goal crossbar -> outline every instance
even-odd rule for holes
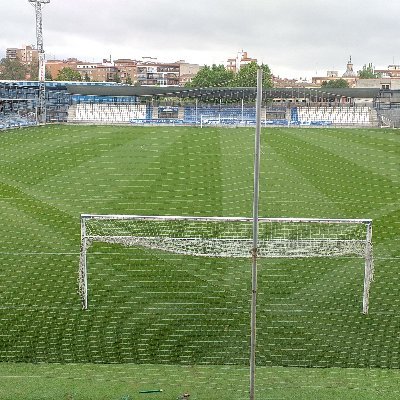
[[[79,288],[83,309],[88,308],[87,252],[91,244],[95,242],[118,244],[128,247],[139,247],[176,254],[198,257],[253,258],[252,218],[230,217],[145,216],[133,215],[104,215],[82,214],[81,219],[81,250],[79,272]],[[263,258],[352,257],[365,258],[364,276],[363,313],[368,313],[370,285],[373,279],[372,230],[372,219],[326,219],[304,218],[259,218],[259,234],[256,257]]]

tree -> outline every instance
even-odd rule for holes
[[[33,81],[37,81],[39,78],[39,60],[37,60],[34,62],[29,63],[26,67],[27,71],[27,78]],[[51,81],[53,80],[50,69],[46,66],[45,69],[45,80],[47,81]]]
[[[116,74],[115,72],[114,81],[114,82],[119,83],[121,83],[121,78],[118,72]]]
[[[265,63],[260,66],[254,61],[246,65],[242,66],[235,76],[233,83],[234,87],[257,87],[257,71],[260,67],[263,72],[263,87],[265,88],[272,87],[272,81],[270,68]]]
[[[189,82],[185,85],[188,87],[230,87],[232,83],[234,77],[234,73],[232,71],[228,70],[222,65],[215,65],[214,63],[211,67],[205,66],[198,72],[191,82]]]
[[[27,66],[27,71],[30,80],[38,80],[39,74],[39,61],[32,63]],[[52,78],[50,70],[46,67],[45,70],[45,80],[48,81],[52,81]]]
[[[39,62],[35,63],[34,61],[27,66],[27,73],[29,77],[30,80],[38,80],[39,74]]]
[[[331,80],[322,82],[321,87],[326,88],[347,88],[349,87],[349,83],[344,79],[340,78],[340,79]]]
[[[237,74],[221,65],[204,66],[196,75],[191,82],[185,85],[188,87],[257,87],[257,69],[261,67],[263,71],[263,87],[272,87],[271,71],[268,65],[262,64],[260,67],[255,61],[241,67]]]
[[[0,62],[0,75],[1,79],[8,80],[22,80],[26,79],[27,71],[28,73],[26,66],[17,59],[13,59],[3,58]]]
[[[82,80],[81,76],[79,72],[69,67],[63,67],[58,73],[56,80],[59,81],[80,81]]]
[[[364,65],[362,70],[358,71],[358,74],[359,78],[364,79],[369,79],[380,78],[381,76],[381,74],[375,72],[374,65],[373,67],[372,63],[369,63],[367,67],[367,65]]]

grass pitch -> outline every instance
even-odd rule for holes
[[[108,376],[116,385],[104,398],[138,397],[135,391],[162,384],[166,390],[153,396],[175,399],[181,389],[193,393],[193,398],[247,399],[248,372],[250,269],[246,263],[234,263],[223,260],[198,261],[141,252],[101,245],[93,248],[90,279],[91,307],[87,313],[81,311],[77,288],[77,272],[80,240],[79,217],[80,213],[164,215],[251,216],[252,202],[254,130],[249,129],[48,126],[2,132],[0,138],[0,213],[1,217],[0,272],[0,357],[5,391],[25,400],[28,393],[35,393],[28,376],[43,376],[49,384],[30,398],[53,398],[58,389],[61,398],[81,399],[102,398],[101,386],[95,375]],[[400,368],[399,332],[400,186],[400,135],[395,130],[353,129],[267,129],[262,131],[260,215],[271,217],[368,218],[374,219],[374,246],[376,277],[372,289],[369,316],[361,315],[362,277],[362,260],[263,260],[260,264],[257,363],[257,390],[260,398],[294,398],[358,398],[389,398],[388,387],[399,380],[395,372],[369,368]],[[92,368],[92,383],[76,376],[89,377]],[[322,370],[303,367],[330,367]],[[345,397],[349,387],[353,397]],[[14,388],[11,382],[23,382]]]
[[[104,365],[84,364],[64,365],[0,364],[0,399],[5,400],[23,399],[28,400],[52,400],[56,399],[75,400],[125,400],[146,399],[175,400],[185,392],[190,393],[190,399],[208,399],[237,400],[248,399],[248,388],[247,369],[229,366],[222,367],[199,367],[135,365]],[[332,400],[376,400],[380,399],[395,400],[400,397],[400,374],[398,370],[378,369],[343,369],[337,368],[319,369],[286,368],[278,367],[274,368],[258,367],[257,378],[263,384],[258,384],[257,399],[292,399],[307,400],[311,399]],[[141,394],[140,391],[163,388],[162,393]],[[223,383],[214,380],[219,376],[223,379]],[[159,375],[156,379],[154,372],[155,368]]]

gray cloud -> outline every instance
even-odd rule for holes
[[[181,59],[202,64],[221,63],[241,49],[247,50],[250,55],[270,65],[273,72],[282,76],[296,77],[315,74],[316,70],[321,74],[325,74],[327,69],[337,68],[342,73],[348,58],[352,54],[356,69],[360,69],[364,63],[371,62],[378,67],[385,67],[394,61],[400,64],[400,33],[396,18],[400,13],[400,2],[396,0],[387,0],[382,4],[369,0],[345,0],[333,2],[329,0],[177,0],[171,3],[165,0],[147,0],[143,2],[128,0],[116,0],[112,2],[104,0],[53,0],[44,9],[44,31],[45,47],[49,57],[76,57],[90,61],[97,61],[112,54],[113,58],[119,57],[140,58],[144,56],[153,56],[166,61]],[[2,19],[0,26],[0,52],[4,53],[6,48],[35,42],[34,11],[26,0],[0,0]]]

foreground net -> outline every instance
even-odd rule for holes
[[[88,271],[87,250],[95,242],[118,244],[128,247],[138,247],[175,254],[196,257],[223,258],[251,258],[253,245],[252,234],[253,220],[248,218],[151,216],[118,215],[81,215],[81,251],[79,273],[79,290],[83,308],[88,309]],[[372,230],[372,221],[365,219],[318,219],[296,218],[259,218],[259,239],[257,249],[257,258],[308,258],[331,257],[352,257],[363,258],[365,263],[362,313],[368,314],[370,285],[373,279]]]

